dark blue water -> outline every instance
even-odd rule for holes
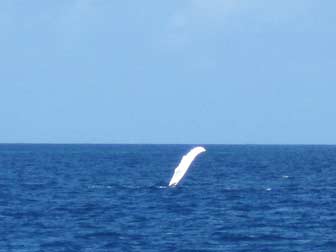
[[[191,146],[175,145],[0,145],[0,251],[200,251],[265,251],[302,252],[336,251],[336,146],[205,146],[209,151],[199,156],[180,185],[174,189],[166,187],[176,165]]]

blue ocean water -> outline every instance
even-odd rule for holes
[[[278,252],[336,251],[336,146],[293,146],[213,145],[205,146],[208,151],[198,157],[179,186],[175,188],[167,188],[168,182],[181,158],[192,146],[184,145],[0,145],[0,251],[198,251],[239,251]]]

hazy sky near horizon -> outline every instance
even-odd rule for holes
[[[193,143],[254,144],[336,144],[336,26],[336,1],[290,0],[277,1],[259,0],[175,0],[167,1],[147,0],[143,1],[71,0],[45,1],[1,0],[0,8],[0,143]]]

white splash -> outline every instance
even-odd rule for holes
[[[183,177],[187,171],[194,159],[201,153],[206,151],[207,150],[203,147],[199,146],[190,150],[187,154],[183,156],[179,164],[176,168],[174,172],[173,176],[170,181],[169,184],[170,187],[173,187],[177,185]]]

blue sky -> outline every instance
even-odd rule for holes
[[[3,0],[0,5],[0,142],[7,143],[209,143],[236,144],[336,144],[336,78],[335,74],[336,58],[336,1],[288,0],[279,1],[257,0],[175,0],[167,1],[147,0],[143,1],[73,0],[43,1]]]

